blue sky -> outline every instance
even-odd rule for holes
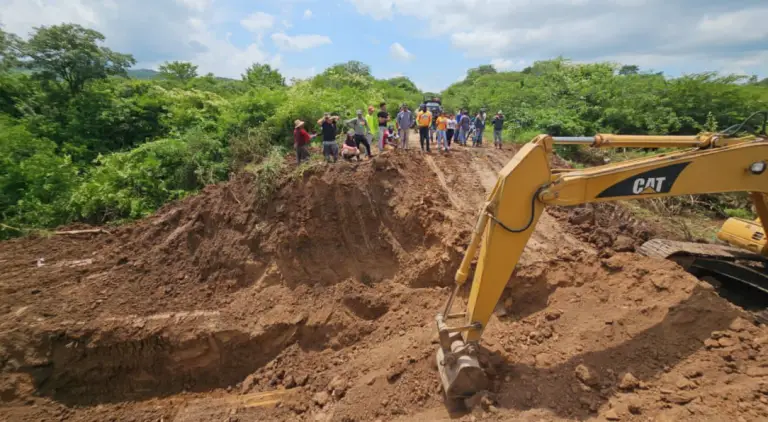
[[[73,22],[104,32],[109,48],[135,55],[138,68],[155,68],[166,60],[190,61],[198,65],[201,73],[212,72],[220,76],[237,77],[253,62],[270,63],[289,78],[307,78],[333,64],[355,59],[370,65],[376,77],[408,76],[423,90],[439,91],[463,77],[467,69],[489,63],[501,70],[519,70],[538,60],[562,55],[577,62],[608,61],[633,64],[670,75],[706,71],[768,76],[768,2],[762,0],[419,0],[107,0],[0,0],[0,22],[5,30],[25,36],[34,26]]]

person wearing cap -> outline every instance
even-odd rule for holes
[[[356,144],[356,148],[359,149],[361,144],[365,147],[368,158],[372,157],[370,144],[366,136],[372,134],[371,128],[370,128],[366,119],[363,115],[362,110],[356,110],[356,118],[348,120],[345,123],[352,128],[353,138]]]
[[[435,127],[436,125],[436,139],[438,151],[442,148],[445,152],[449,151],[449,146],[447,141],[447,137],[448,119],[445,112],[441,110],[439,117],[437,117]]]
[[[347,132],[345,140],[342,145],[341,156],[346,160],[351,161],[354,157],[360,162],[360,152],[358,148],[359,143],[355,139],[355,134],[353,130]],[[359,113],[362,115],[362,112]]]
[[[493,127],[493,131],[494,147],[500,149],[502,148],[502,132],[503,128],[504,118],[502,111],[500,110],[494,117],[492,120]]]
[[[374,114],[375,109],[372,105],[367,108],[368,113],[365,117],[366,121],[371,132],[367,137],[368,142],[369,140],[369,146],[374,144],[373,140],[378,138],[378,122],[375,112]]]
[[[338,144],[336,143],[337,125],[339,118],[338,116],[331,116],[328,112],[324,113],[324,117],[318,120],[317,124],[321,126],[322,130],[323,144],[323,153],[326,160],[329,161],[336,162],[339,154]]]
[[[420,109],[417,113],[417,123],[419,130],[419,139],[422,152],[426,149],[428,153],[430,150],[429,132],[432,121],[432,114],[427,108],[425,104],[421,104]]]
[[[296,150],[297,164],[301,164],[302,160],[309,160],[310,155],[307,146],[311,142],[309,141],[317,135],[311,135],[304,129],[305,122],[298,119],[294,121],[294,146]]]
[[[380,110],[377,114],[378,126],[378,135],[377,133],[379,150],[384,152],[384,144],[386,135],[388,132],[387,125],[390,120],[389,114],[386,109],[386,103],[381,101],[380,106]]]
[[[413,124],[413,114],[408,108],[407,104],[403,104],[400,111],[397,115],[396,120],[399,130],[401,141],[401,147],[404,149],[408,149],[408,143],[409,133],[410,129]]]

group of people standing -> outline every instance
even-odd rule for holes
[[[437,116],[433,116],[431,112],[422,104],[416,118],[420,139],[420,144],[423,151],[430,152],[430,142],[434,140],[439,150],[450,151],[451,144],[454,140],[464,147],[471,138],[473,147],[481,146],[487,118],[484,110],[479,111],[473,119],[465,108],[461,110],[456,114],[448,113],[442,110],[437,111]],[[500,110],[493,118],[491,122],[494,128],[494,147],[500,149],[502,144],[502,132],[505,118]],[[407,108],[404,104],[402,113],[408,113]]]
[[[395,117],[395,133],[387,125],[392,121],[385,102],[379,104],[379,111],[375,113],[373,105],[368,108],[368,114],[364,115],[362,110],[357,110],[356,117],[342,122],[351,129],[347,133],[340,152],[336,139],[340,117],[326,113],[317,122],[322,134],[323,153],[327,161],[337,162],[339,155],[346,159],[359,159],[363,147],[368,158],[372,157],[371,142],[375,140],[379,151],[383,151],[386,144],[408,150],[409,134],[412,128],[418,128],[421,151],[430,152],[430,141],[436,141],[438,150],[449,151],[454,140],[464,147],[471,138],[473,146],[481,146],[487,118],[484,110],[479,111],[473,119],[465,108],[454,115],[439,109],[436,116],[422,103],[415,115],[404,103]],[[294,123],[294,144],[298,164],[309,159],[308,145],[316,135],[307,133],[304,122],[297,119]],[[501,148],[504,117],[500,110],[491,120],[494,130],[494,148]],[[399,145],[389,140],[397,137],[396,132],[399,136]]]

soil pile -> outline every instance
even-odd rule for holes
[[[261,420],[351,421],[356,420],[548,420],[602,418],[612,420],[684,420],[763,419],[768,416],[768,329],[747,319],[747,315],[670,262],[647,259],[616,247],[619,237],[642,238],[630,225],[614,227],[604,247],[589,237],[600,217],[576,221],[556,210],[543,216],[483,338],[481,359],[493,386],[471,409],[445,405],[435,368],[436,333],[433,319],[446,298],[469,236],[476,212],[512,153],[482,149],[454,151],[450,156],[386,153],[369,162],[314,167],[285,178],[268,204],[259,203],[254,179],[244,176],[167,207],[149,219],[99,235],[23,239],[0,243],[0,401],[0,417],[10,420],[256,421]]]

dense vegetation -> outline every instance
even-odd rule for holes
[[[274,179],[285,149],[291,145],[294,118],[305,120],[310,127],[326,111],[351,118],[355,110],[384,100],[393,105],[405,102],[415,106],[424,98],[409,78],[374,79],[368,66],[355,61],[332,66],[312,79],[287,81],[277,71],[264,64],[253,64],[236,80],[201,74],[193,63],[167,62],[155,71],[129,69],[135,64],[134,57],[105,48],[101,33],[69,24],[38,28],[26,39],[0,31],[0,238],[12,237],[34,228],[44,228],[74,222],[102,223],[146,216],[166,202],[186,195],[245,168],[258,174],[258,180]],[[465,79],[443,92],[443,103],[450,111],[460,106],[475,110],[486,106],[489,112],[503,109],[508,119],[507,138],[527,140],[540,131],[561,135],[588,135],[599,131],[625,133],[691,133],[734,124],[753,110],[768,108],[768,81],[706,73],[670,79],[661,74],[640,72],[636,67],[603,63],[578,65],[561,59],[539,62],[521,72],[498,72],[489,65],[470,70]]]
[[[575,65],[561,59],[539,62],[519,72],[498,72],[489,65],[469,70],[466,79],[450,86],[443,94],[443,104],[450,109],[465,107],[474,111],[485,106],[490,114],[502,109],[509,122],[508,137],[527,140],[539,133],[567,136],[592,135],[596,133],[645,134],[695,134],[701,131],[721,129],[740,122],[752,112],[768,108],[768,78],[758,82],[757,77],[752,77],[706,73],[669,78],[660,73],[641,72],[637,66],[602,63]]]
[[[165,63],[156,71],[130,71],[134,57],[104,48],[102,34],[74,24],[37,28],[26,40],[0,30],[0,238],[15,236],[33,228],[45,228],[77,221],[101,223],[145,216],[169,200],[183,197],[207,184],[226,179],[230,173],[246,167],[258,173],[264,164],[274,163],[292,143],[293,120],[306,120],[309,126],[327,111],[351,118],[355,110],[384,100],[391,104],[420,102],[421,94],[408,78],[373,79],[369,67],[357,61],[336,65],[312,79],[287,83],[281,74],[267,65],[257,63],[244,70],[240,81],[199,74],[194,64],[179,62]]]

